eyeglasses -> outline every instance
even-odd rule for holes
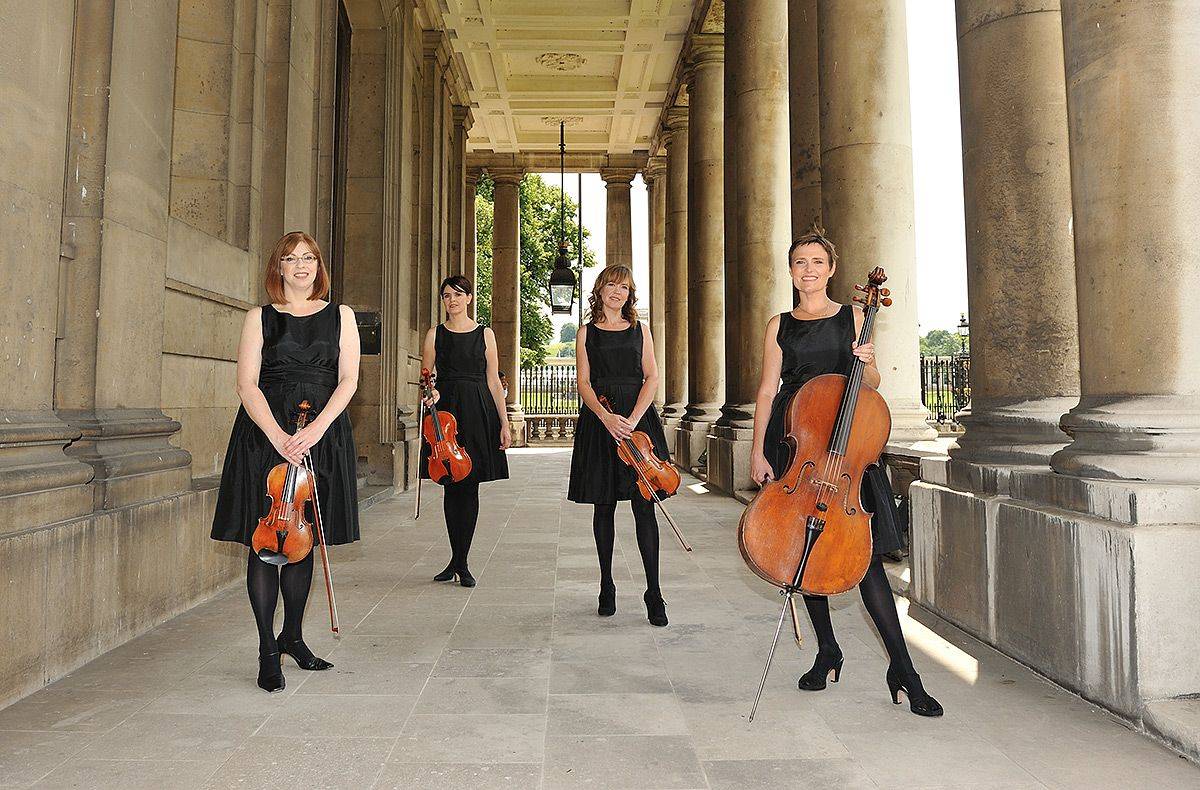
[[[307,253],[306,255],[299,257],[292,255],[285,256],[281,258],[281,262],[291,265],[301,262],[308,264],[314,263],[318,260],[316,256]]]

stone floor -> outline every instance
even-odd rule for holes
[[[241,585],[0,712],[0,787],[103,788],[450,788],[600,788],[1042,788],[1200,787],[1200,769],[953,629],[904,622],[916,663],[948,712],[942,719],[924,720],[889,702],[884,682],[885,657],[855,594],[840,596],[833,613],[847,660],[842,682],[821,693],[800,693],[794,683],[814,654],[783,641],[756,722],[746,718],[778,610],[779,596],[745,569],[733,538],[741,507],[692,481],[671,509],[696,549],[689,556],[663,531],[663,579],[671,626],[654,630],[644,619],[640,562],[627,509],[618,516],[618,616],[595,617],[596,571],[588,508],[564,502],[569,454],[562,450],[514,452],[512,481],[489,485],[471,560],[480,585],[473,590],[429,581],[447,558],[437,487],[425,487],[424,516],[414,524],[411,493],[380,503],[365,513],[362,543],[333,550],[343,636],[330,636],[319,575],[308,615],[308,643],[337,663],[332,672],[308,674],[287,663],[287,691],[268,696],[254,686],[256,640]]]

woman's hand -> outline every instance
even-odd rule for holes
[[[755,483],[761,486],[774,480],[774,476],[772,468],[762,451],[752,452],[751,463],[751,476]]]
[[[634,431],[635,425],[626,418],[612,413],[607,413],[602,417],[602,421],[609,432],[617,441],[622,441],[629,438]]]
[[[511,430],[507,418],[501,423],[500,436],[500,450],[506,450],[510,448],[512,444]]]
[[[422,398],[422,401],[426,408],[430,408],[436,403],[440,401],[440,392],[434,387],[431,391],[431,397]]]
[[[284,444],[284,449],[301,459],[308,453],[309,449],[319,442],[328,428],[320,420],[315,420],[304,428],[289,437]]]
[[[303,463],[303,454],[289,449],[288,445],[293,436],[278,427],[268,438],[277,453],[281,456],[288,462],[296,466],[301,466]]]
[[[869,342],[859,345],[856,341],[852,341],[852,353],[867,365],[873,365],[875,362],[875,346],[873,342]]]

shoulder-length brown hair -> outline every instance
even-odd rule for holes
[[[306,244],[317,258],[318,269],[309,300],[319,300],[326,297],[330,290],[330,276],[321,251],[316,241],[308,234],[302,231],[294,231],[286,234],[277,242],[268,259],[264,279],[265,289],[273,305],[286,303],[281,268],[281,259],[292,252],[302,243]]]
[[[588,322],[594,324],[602,322],[604,318],[601,290],[605,284],[627,282],[629,286],[629,296],[622,310],[622,317],[632,325],[638,322],[636,304],[637,300],[635,284],[632,271],[628,266],[618,264],[607,267],[598,274],[594,283],[589,300],[589,317]]]

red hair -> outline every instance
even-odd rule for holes
[[[277,242],[267,261],[264,282],[265,289],[273,304],[286,304],[281,266],[281,259],[291,253],[302,243],[306,244],[318,260],[318,269],[309,300],[321,300],[330,292],[330,277],[323,256],[317,243],[310,235],[302,231],[294,231],[286,234]]]

